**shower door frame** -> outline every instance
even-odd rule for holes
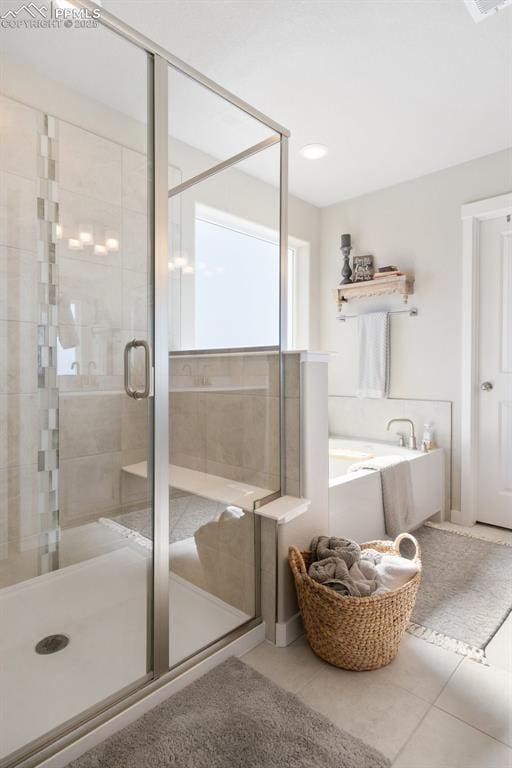
[[[145,698],[261,623],[261,617],[254,618],[175,667],[169,668],[169,496],[168,470],[169,464],[169,359],[168,328],[168,207],[169,194],[167,171],[169,163],[168,140],[168,67],[175,69],[271,129],[276,135],[235,155],[206,172],[187,181],[187,187],[218,171],[236,164],[273,144],[280,144],[279,236],[280,280],[279,297],[280,339],[280,463],[281,489],[262,502],[269,501],[285,492],[284,369],[283,353],[287,344],[288,194],[288,130],[244,101],[225,89],[113,15],[102,8],[97,22],[147,53],[148,59],[148,161],[150,176],[148,207],[149,229],[149,252],[152,256],[153,298],[153,349],[151,394],[153,398],[153,581],[152,661],[146,680],[117,693],[1,761],[2,768],[33,768]],[[91,0],[69,0],[78,9],[97,11],[99,7]]]

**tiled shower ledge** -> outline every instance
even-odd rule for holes
[[[272,495],[274,491],[228,479],[218,476],[170,464],[169,469],[169,485],[174,488],[228,505],[233,505],[249,512],[253,511],[255,502]],[[305,513],[309,509],[310,503],[307,499],[288,496],[282,496],[256,509],[258,515],[272,519],[279,525],[286,523]],[[123,467],[123,471],[143,479],[147,479],[147,461]]]
[[[228,505],[233,505],[239,507],[245,511],[253,511],[253,503],[271,495],[274,491],[228,479],[218,476],[170,464],[169,469],[169,485],[174,488]],[[147,462],[144,461],[123,467],[123,471],[135,476],[147,479]]]

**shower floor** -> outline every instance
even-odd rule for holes
[[[19,748],[146,675],[148,558],[145,552],[126,546],[116,550],[0,590],[0,614],[2,621],[0,648],[0,758]],[[170,664],[174,665],[251,618],[172,573],[170,577]],[[70,639],[68,646],[54,655],[37,655],[34,646],[45,636],[57,633],[68,635]]]
[[[200,527],[213,520],[225,509],[226,505],[196,495],[173,492],[170,499],[169,518],[169,542],[172,544],[192,537]],[[152,515],[150,509],[141,509],[120,514],[112,517],[115,522],[129,529],[139,533],[150,541],[153,537],[153,530]]]

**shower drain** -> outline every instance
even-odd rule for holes
[[[53,634],[55,635],[50,635],[40,640],[35,647],[35,651],[37,654],[44,655],[52,654],[62,650],[69,644],[69,637],[63,634]]]

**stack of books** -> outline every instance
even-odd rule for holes
[[[399,276],[403,274],[396,266],[385,266],[387,267],[382,267],[377,270],[374,275],[374,279],[393,276]]]

